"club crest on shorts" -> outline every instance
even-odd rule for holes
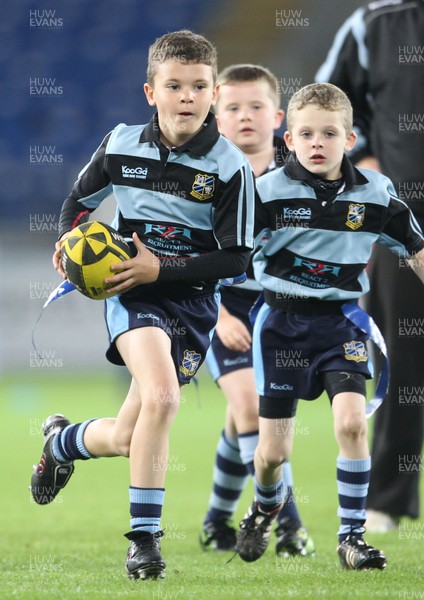
[[[355,230],[362,226],[364,222],[365,212],[365,204],[349,203],[346,225],[353,230]]]
[[[203,201],[209,199],[213,195],[215,188],[215,179],[213,176],[205,174],[197,174],[194,179],[194,180],[190,194],[199,200]]]
[[[368,359],[367,351],[364,343],[360,341],[351,341],[343,344],[345,354],[344,358],[347,360],[351,360],[355,362],[366,362]]]
[[[195,351],[185,350],[183,356],[182,363],[179,370],[183,375],[188,376],[193,376],[196,372],[199,366],[201,355]]]

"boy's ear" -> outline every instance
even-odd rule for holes
[[[211,103],[212,106],[216,106],[215,105],[217,101],[220,85],[218,84],[216,84],[213,93]]]
[[[284,140],[289,150],[292,151],[294,150],[293,140],[291,135],[289,131],[286,131],[284,134]]]
[[[279,129],[284,119],[285,114],[283,110],[282,109],[278,109],[275,114],[274,121],[274,129]]]
[[[357,140],[357,134],[353,131],[348,135],[345,146],[345,151],[348,152],[352,150],[356,144]]]
[[[154,88],[147,83],[145,83],[144,86],[144,91],[147,101],[150,106],[156,106],[156,103],[154,97]]]

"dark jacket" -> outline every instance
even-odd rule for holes
[[[424,153],[424,0],[380,0],[359,9],[343,24],[336,36],[326,59],[316,75],[316,80],[331,82],[345,91],[352,102],[354,113],[354,124],[359,137],[357,146],[349,156],[354,163],[368,155],[373,155],[379,160],[382,172],[392,180],[400,198],[406,201],[423,227],[424,223],[424,186],[423,175]]]

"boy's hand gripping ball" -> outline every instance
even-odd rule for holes
[[[131,258],[130,248],[121,235],[109,225],[96,221],[91,221],[76,227],[64,241],[61,247],[61,255],[63,268],[69,280],[80,293],[92,299],[101,300],[111,296],[107,291],[107,287],[104,280],[112,275],[110,266]]]

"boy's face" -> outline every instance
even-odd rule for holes
[[[152,86],[146,83],[144,89],[148,103],[157,107],[160,129],[165,142],[167,142],[172,146],[182,145],[199,132],[211,106],[215,102],[217,90],[213,83],[212,67],[202,64],[186,64],[171,59],[159,65]]]
[[[291,131],[285,133],[284,138],[289,149],[295,152],[299,161],[308,171],[325,179],[332,180],[338,179],[341,175],[341,164],[344,153],[352,149],[355,145],[357,136],[354,132],[347,133],[343,123],[341,112],[324,110],[312,104],[306,106],[300,110],[294,111]]]
[[[255,153],[272,146],[274,131],[280,127],[285,113],[276,107],[270,95],[269,85],[266,81],[259,80],[220,85],[218,101],[215,111],[220,132],[243,151],[248,154]]]

